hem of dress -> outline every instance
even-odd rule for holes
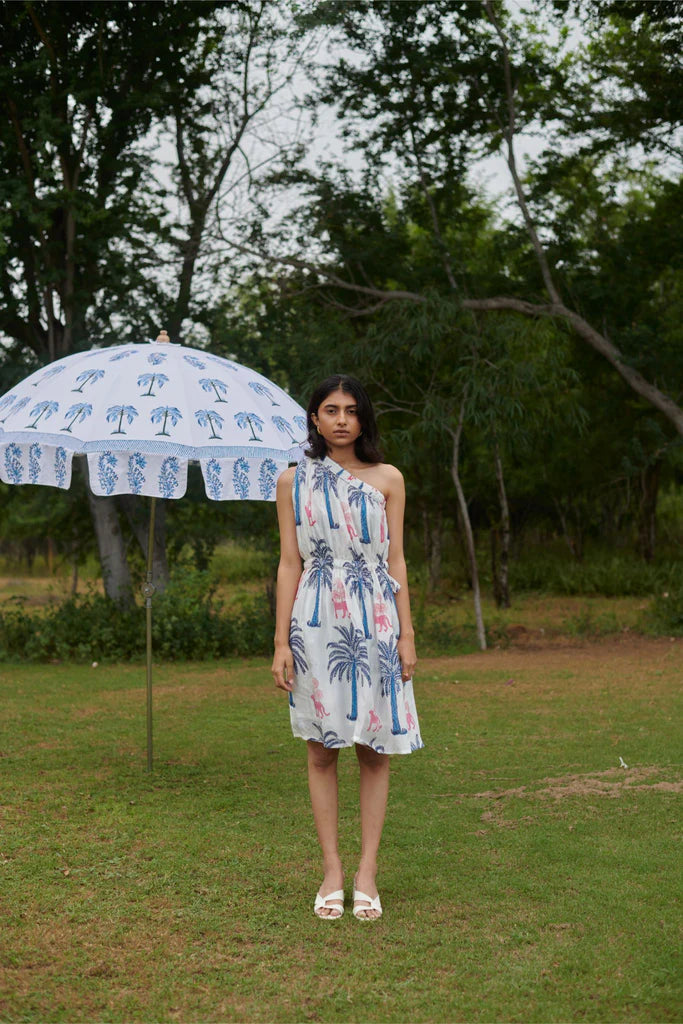
[[[420,740],[420,745],[416,747],[411,747],[405,750],[399,750],[387,751],[383,749],[378,751],[371,744],[359,739],[355,739],[349,742],[345,741],[327,745],[319,738],[312,736],[307,736],[303,733],[292,730],[293,737],[304,740],[306,742],[314,742],[318,743],[326,749],[349,749],[357,744],[368,747],[376,752],[386,754],[387,756],[404,755],[408,755],[424,748],[425,744]]]

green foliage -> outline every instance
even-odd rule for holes
[[[675,581],[671,583],[667,589],[660,589],[656,595],[650,610],[650,621],[655,632],[676,636],[683,636],[683,583],[680,582],[681,574],[679,573]]]
[[[557,555],[549,551],[543,552],[538,550],[510,563],[510,582],[512,591],[536,591],[556,594],[577,595],[601,594],[608,597],[632,595],[637,596],[649,596],[669,586],[683,571],[683,564],[669,561],[661,561],[656,564],[648,564],[628,553],[593,552],[581,561],[573,560],[569,554]]]
[[[146,648],[144,608],[118,609],[107,597],[91,592],[67,600],[44,611],[30,611],[15,602],[0,612],[0,657],[32,661],[127,661],[144,657]],[[271,650],[274,625],[265,594],[245,595],[229,606],[216,599],[208,573],[184,567],[172,579],[165,592],[153,597],[153,647],[155,659],[173,661],[199,657],[216,658],[267,654]]]

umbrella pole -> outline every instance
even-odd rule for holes
[[[156,498],[152,496],[150,507],[146,578],[143,590],[146,607],[146,680],[147,702],[147,771],[152,772],[153,751],[152,738],[152,597],[156,589],[153,582],[153,556],[155,525]]]

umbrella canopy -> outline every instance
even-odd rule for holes
[[[124,345],[73,354],[40,369],[0,398],[0,479],[9,484],[31,483],[70,487],[73,454],[87,455],[91,489],[98,495],[129,493],[168,498],[181,498],[186,490],[188,461],[197,460],[201,467],[207,495],[212,500],[274,500],[276,478],[289,462],[299,459],[306,432],[306,412],[281,388],[254,371],[231,360],[181,345],[172,344],[161,337],[157,342]]]
[[[189,461],[200,463],[208,498],[215,500],[274,500],[277,476],[291,461],[298,460],[307,434],[305,411],[277,385],[245,366],[200,350],[171,343],[163,330],[156,342],[123,345],[70,355],[38,370],[0,398],[0,479],[9,484],[34,483],[69,488],[74,454],[87,456],[91,490],[97,495],[134,494],[150,496],[147,575],[143,588],[147,616],[147,768],[152,769],[152,597],[155,589],[152,577],[155,498],[181,498],[186,490]]]

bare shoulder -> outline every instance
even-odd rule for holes
[[[291,492],[296,471],[296,466],[291,466],[282,472],[277,480],[276,494],[286,495]]]
[[[372,484],[382,491],[386,498],[396,495],[404,493],[405,488],[403,475],[396,467],[390,464],[380,463],[373,469],[376,475]]]

